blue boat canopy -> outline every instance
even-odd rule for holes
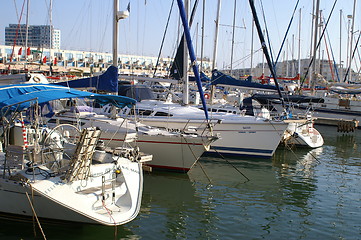
[[[253,82],[252,81],[251,77],[249,77],[245,80],[238,80],[217,70],[213,70],[212,73],[211,85],[221,85],[237,87],[251,89],[255,89],[273,91],[277,91],[277,87],[274,85],[264,84]],[[283,90],[282,87],[281,90]]]
[[[20,111],[27,108],[31,105],[31,102],[45,103],[54,100],[68,98],[84,98],[95,99],[101,104],[112,104],[116,106],[121,108],[127,106],[133,106],[136,102],[134,99],[122,96],[98,94],[89,92],[72,89],[67,87],[59,86],[48,84],[20,84],[18,85],[10,85],[0,86],[0,110],[4,107],[9,106],[15,104],[9,109],[13,110]]]
[[[56,85],[64,86],[72,88],[96,88],[94,89],[110,92],[117,93],[118,91],[118,71],[117,67],[113,66],[110,66],[104,73],[98,76],[73,80],[63,82],[53,83]]]

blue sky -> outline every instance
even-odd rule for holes
[[[86,50],[110,52],[112,41],[112,12],[113,0],[53,0],[52,20],[54,27],[61,30],[62,49]],[[119,21],[119,52],[125,54],[157,56],[160,48],[172,0],[119,0],[120,9],[126,9],[129,1],[131,6],[130,18]],[[248,0],[237,0],[235,40],[233,58],[233,68],[249,67],[250,63],[252,27],[251,20],[251,14]],[[274,56],[277,54],[297,0],[263,0],[262,2]],[[301,29],[301,58],[309,57],[310,51],[312,0],[300,0],[297,11],[288,36],[288,45],[281,54],[281,60],[290,59],[293,51],[294,58],[297,58],[299,13],[300,7],[302,12]],[[328,28],[328,33],[332,43],[327,47],[333,51],[336,61],[339,61],[340,37],[340,8],[343,12],[342,19],[342,59],[346,62],[347,36],[347,15],[352,14],[353,0],[338,0]],[[232,28],[234,4],[234,0],[222,0],[217,64],[218,68],[228,67],[231,59]],[[4,44],[4,35],[5,27],[10,23],[17,23],[24,0],[1,0],[0,4],[2,11],[0,18],[0,44]],[[214,23],[216,12],[217,0],[206,0],[204,36],[204,56],[212,58],[214,35]],[[177,44],[179,28],[179,12],[175,0],[161,57],[173,56]],[[49,6],[50,0],[30,0],[29,24],[37,25],[49,24]],[[202,13],[202,0],[200,0],[195,20],[191,31],[197,55],[200,56]],[[254,52],[254,65],[263,60],[258,38],[255,31],[253,48]],[[326,20],[330,13],[334,0],[321,0],[321,9]],[[355,25],[355,31],[360,30],[360,17],[356,14],[361,12],[359,4],[356,8]],[[264,27],[263,16],[260,5],[260,0],[255,0],[258,14]],[[326,47],[321,47],[322,54],[327,58]],[[25,8],[21,22],[25,24]]]

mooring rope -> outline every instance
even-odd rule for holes
[[[44,232],[41,226],[40,222],[38,218],[35,210],[31,200],[28,193],[25,190],[25,193],[29,202],[31,208],[33,213],[38,225],[44,239],[46,240],[46,237]],[[32,189],[31,184],[29,184],[29,185],[32,191]]]

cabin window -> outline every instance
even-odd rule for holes
[[[156,111],[155,116],[172,116],[174,115],[164,112],[157,112]]]
[[[139,115],[148,116],[152,114],[152,111],[148,110],[139,109],[138,112]]]

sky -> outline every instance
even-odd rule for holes
[[[61,49],[92,51],[111,52],[112,40],[112,26],[113,0],[53,0],[52,15],[49,10],[50,0],[30,0],[29,15],[29,25],[42,25],[49,24],[51,15],[54,27],[61,30]],[[164,44],[161,53],[161,57],[173,57],[179,40],[179,12],[176,0],[171,8],[173,0],[119,0],[119,10],[125,10],[130,2],[130,17],[119,22],[119,33],[118,48],[120,54],[158,56],[165,31]],[[263,55],[260,49],[259,39],[256,30],[252,30],[252,17],[248,0],[221,0],[221,8],[219,34],[217,49],[217,68],[221,69],[230,68],[232,58],[232,69],[240,68],[253,66],[263,61]],[[347,16],[353,14],[353,5],[355,0],[320,0],[320,7],[325,22],[329,17],[334,1],[337,1],[326,31],[327,45],[322,41],[319,53],[325,59],[334,58],[337,64],[340,60],[347,63],[347,42],[350,25]],[[263,29],[267,29],[273,58],[277,56],[297,2],[296,0],[255,0],[257,13]],[[298,6],[287,37],[286,43],[281,52],[279,61],[287,59],[298,59],[298,50],[300,45],[300,58],[306,58],[310,56],[311,42],[311,29],[313,0],[299,0]],[[217,0],[200,0],[191,30],[194,48],[198,57],[202,56],[212,58],[214,50],[214,40]],[[21,10],[25,0],[0,0],[0,7],[3,11],[0,15],[0,44],[5,44],[4,34],[6,25],[18,23],[21,16],[21,23],[26,24],[26,3],[22,15]],[[354,25],[354,39],[358,37],[361,17],[357,16],[360,12],[361,4],[357,4]],[[171,11],[169,23],[166,31],[167,19]],[[354,68],[360,68],[359,64],[354,64]],[[204,22],[204,30],[202,35],[202,22]],[[190,0],[190,5],[193,6],[194,0]],[[202,17],[204,8],[204,21]]]

